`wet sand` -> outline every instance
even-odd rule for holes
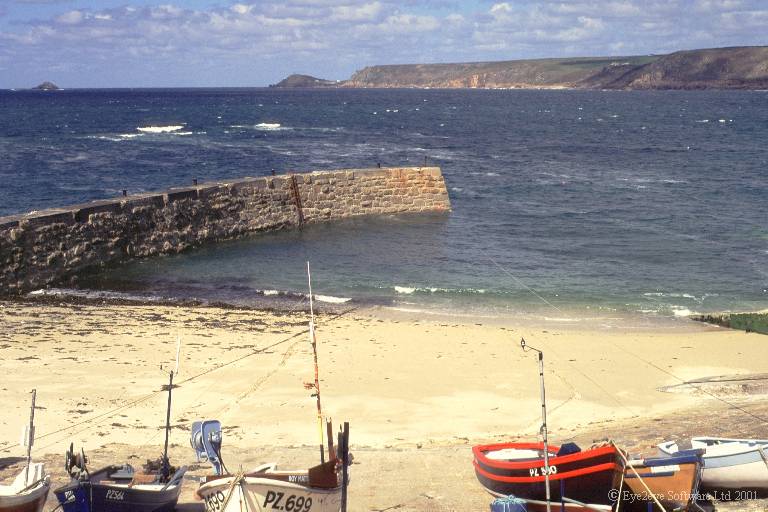
[[[545,352],[550,435],[554,443],[575,440],[584,446],[608,437],[635,453],[653,454],[657,441],[694,435],[765,436],[763,418],[768,417],[762,388],[727,384],[680,386],[684,381],[722,375],[750,375],[768,373],[764,336],[692,323],[649,329],[605,329],[548,323],[522,325],[381,315],[375,311],[354,311],[344,315],[323,314],[317,319],[323,409],[335,422],[350,421],[353,464],[350,510],[487,510],[490,499],[476,481],[472,470],[470,446],[484,441],[534,439],[540,423],[536,356],[519,348],[520,337]],[[250,467],[269,461],[308,466],[318,459],[315,402],[303,385],[313,380],[312,352],[306,332],[307,315],[303,312],[274,312],[196,307],[60,304],[0,303],[0,359],[4,373],[0,391],[5,407],[0,422],[0,464],[24,453],[17,440],[28,411],[29,389],[38,388],[36,459],[46,460],[57,484],[64,483],[63,454],[70,441],[85,448],[94,466],[123,459],[135,465],[161,454],[166,395],[160,390],[174,361],[177,335],[182,341],[180,372],[175,381],[171,456],[175,464],[195,463],[188,441],[190,423],[201,418],[218,418],[226,428],[223,452],[230,467]],[[194,479],[207,471],[202,466],[189,473],[182,500],[193,502]],[[765,510],[763,502],[726,506],[722,510]],[[0,470],[0,478],[9,476],[16,465]]]

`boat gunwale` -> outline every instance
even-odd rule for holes
[[[549,475],[549,481],[564,480],[606,471],[616,471],[623,467],[615,462],[609,462],[577,469],[560,473],[560,472]],[[547,477],[545,475],[531,476],[508,476],[495,474],[488,471],[481,467],[477,461],[473,461],[476,471],[485,477],[495,481],[507,483],[536,483],[545,482]]]
[[[534,449],[543,450],[543,443],[493,443],[495,444],[479,445],[473,446],[472,450],[475,457],[475,462],[491,467],[499,469],[525,469],[543,467],[545,465],[543,457],[514,462],[498,460],[489,458],[484,454],[487,452],[505,448],[520,449]],[[617,449],[611,445],[606,445],[571,454],[558,456],[550,456],[548,460],[548,466],[565,464],[617,453]],[[549,451],[555,453],[559,450],[559,446],[549,445]]]
[[[296,490],[301,490],[309,493],[326,494],[330,495],[340,492],[341,485],[332,488],[316,487],[288,481],[260,476],[249,476],[245,475],[243,478],[245,484],[258,485],[258,484],[284,486]],[[195,490],[195,494],[202,499],[205,499],[201,492],[205,489],[210,489],[213,493],[215,488],[222,487],[227,488],[231,485],[232,481],[237,475],[229,474],[203,483]]]

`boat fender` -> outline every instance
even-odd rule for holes
[[[557,452],[556,456],[561,456],[579,453],[583,450],[575,443],[570,442],[568,443],[564,443]]]

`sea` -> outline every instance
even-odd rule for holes
[[[181,300],[292,308],[306,306],[308,261],[316,302],[352,308],[369,306],[421,315],[451,315],[475,318],[528,318],[558,322],[598,321],[609,324],[616,319],[674,320],[698,313],[768,309],[768,91],[404,90],[298,90],[268,89],[171,89],[27,91],[0,90],[0,216],[112,197],[219,179],[330,169],[436,165],[442,168],[453,207],[451,213],[358,218],[279,231],[193,249],[181,254],[119,264],[82,277],[75,294]]]

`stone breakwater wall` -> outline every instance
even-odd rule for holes
[[[161,192],[140,194],[0,218],[0,295],[14,295],[50,285],[73,283],[80,271],[131,259],[179,252],[204,243],[230,239],[257,232],[355,216],[450,210],[450,202],[440,167],[357,169],[282,175],[203,184]]]

